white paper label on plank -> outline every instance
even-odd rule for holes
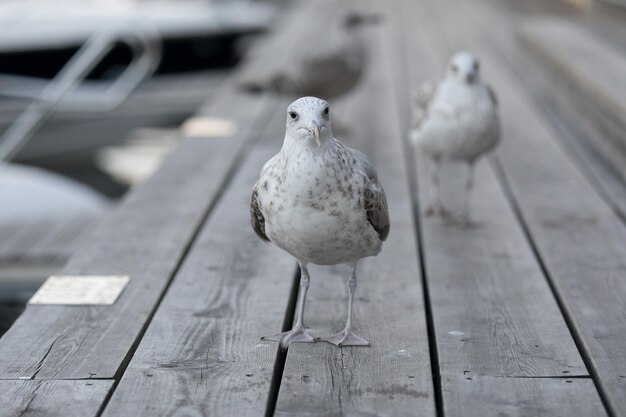
[[[184,136],[192,138],[205,138],[232,137],[237,133],[238,129],[237,123],[231,120],[205,116],[198,116],[189,119],[182,124],[182,131]]]
[[[75,305],[110,305],[115,302],[129,281],[129,276],[114,276],[80,275],[78,276],[50,276],[33,296],[29,301],[29,304]]]

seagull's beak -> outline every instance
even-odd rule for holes
[[[476,80],[477,76],[477,72],[474,71],[470,71],[466,76],[466,82],[471,84],[472,83]]]
[[[314,137],[319,148],[320,144],[320,135],[319,126],[315,121],[311,121],[308,128],[309,133],[311,133]]]

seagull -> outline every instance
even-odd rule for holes
[[[277,246],[297,258],[301,273],[295,326],[289,331],[262,338],[279,342],[284,349],[292,342],[313,342],[320,339],[338,346],[366,346],[370,343],[352,332],[352,305],[357,283],[357,264],[361,258],[377,255],[389,233],[390,227],[387,202],[374,165],[363,153],[345,146],[332,136],[329,107],[326,101],[313,97],[303,97],[290,104],[287,111],[286,130],[282,149],[263,166],[259,179],[253,187],[250,206],[252,227],[260,238]],[[347,264],[353,269],[347,282],[348,314],[345,328],[337,334],[316,339],[306,331],[303,321],[305,302],[310,279],[308,264],[326,265]]]
[[[446,216],[448,212],[444,209],[439,192],[439,171],[441,163],[445,161],[460,161],[468,164],[468,170],[463,201],[462,220],[468,222],[470,218],[469,203],[470,192],[473,186],[474,168],[475,163],[480,157],[493,149],[499,143],[500,129],[497,109],[498,103],[493,89],[482,81],[479,72],[479,61],[471,52],[463,51],[455,54],[451,59],[445,78],[439,82],[429,82],[420,86],[415,97],[414,117],[415,121],[414,127],[409,134],[410,141],[430,159],[431,200],[425,211],[425,215],[435,215]]]
[[[260,82],[251,82],[244,85],[244,89],[251,92],[269,91],[275,94],[291,97],[297,97],[315,95],[328,100],[336,98],[348,92],[358,84],[365,70],[368,57],[368,47],[360,28],[369,23],[374,23],[378,21],[378,16],[357,14],[353,12],[346,15],[342,21],[344,38],[338,44],[336,48],[314,55],[306,56],[298,62],[291,71],[279,71],[269,76],[267,80]]]

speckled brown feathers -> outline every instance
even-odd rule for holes
[[[388,236],[390,229],[390,224],[387,204],[384,191],[377,183],[371,187],[365,188],[364,198],[365,208],[367,212],[367,218],[380,237],[381,241],[385,241]]]
[[[252,191],[250,206],[251,223],[254,230],[257,235],[263,240],[268,242],[270,241],[265,232],[265,221],[264,217],[259,208],[258,201],[258,192],[255,185]]]
[[[390,229],[390,224],[388,208],[384,190],[378,180],[377,172],[374,165],[366,155],[356,149],[348,148],[352,155],[367,177],[366,185],[364,189],[364,207],[367,213],[367,218],[380,237],[381,241],[385,241],[388,236]]]

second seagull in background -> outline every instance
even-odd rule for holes
[[[409,133],[409,139],[423,155],[429,159],[431,188],[430,202],[425,211],[426,215],[448,216],[448,211],[444,208],[439,191],[439,173],[441,164],[447,161],[465,162],[468,168],[461,220],[466,223],[470,220],[469,197],[473,185],[474,165],[480,157],[493,149],[499,143],[500,131],[496,95],[491,87],[481,80],[479,68],[479,61],[472,53],[464,51],[455,54],[451,59],[445,78],[439,82],[431,82],[421,85],[415,97],[414,110],[414,127]]]

